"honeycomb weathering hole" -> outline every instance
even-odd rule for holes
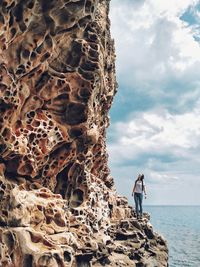
[[[68,103],[66,107],[65,120],[67,124],[72,125],[76,125],[85,122],[87,120],[86,107],[86,106],[80,103]]]
[[[73,192],[71,197],[70,198],[70,206],[73,207],[77,207],[81,205],[83,203],[84,199],[84,193],[83,191],[79,189],[75,189]]]

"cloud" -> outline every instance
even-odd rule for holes
[[[168,174],[162,174],[154,172],[150,172],[149,175],[149,182],[153,183],[157,183],[166,184],[177,182],[180,178],[179,177]]]
[[[126,122],[118,122],[112,125],[111,131],[115,135],[112,142],[109,145],[109,149],[112,156],[117,162],[118,156],[120,157],[119,161],[123,159],[125,161],[137,156],[138,155],[144,153],[149,154],[160,155],[168,153],[177,157],[182,157],[191,151],[195,150],[198,147],[200,147],[200,110],[195,107],[192,111],[187,113],[174,115],[170,114],[167,110],[162,110],[151,112],[142,112],[132,119]]]
[[[116,130],[126,129],[126,134],[121,136],[119,142],[123,145],[128,145],[137,144],[137,147],[147,150],[150,149],[158,149],[162,143],[162,148],[167,148],[172,146],[176,147],[189,149],[197,146],[197,142],[200,144],[199,136],[200,137],[200,115],[198,110],[196,111],[179,115],[172,115],[167,111],[160,111],[160,113],[149,113],[151,112],[140,114],[139,118],[133,120],[128,122],[127,124],[122,122],[116,124]]]
[[[149,186],[154,195],[150,199],[150,203],[188,203],[184,198],[189,187],[191,203],[195,204],[199,197],[192,198],[192,190],[197,193],[196,189],[200,184],[199,174],[200,170],[200,83],[199,75],[200,63],[200,31],[199,0],[183,0],[179,1],[171,0],[111,0],[111,15],[112,35],[115,40],[117,59],[117,78],[119,85],[119,90],[111,110],[111,126],[108,132],[108,149],[110,166],[119,192],[128,196],[134,180],[138,173],[144,172]],[[167,199],[169,195],[171,200]]]
[[[136,116],[134,113],[132,120],[130,115],[129,120],[122,122],[118,122],[112,125],[111,131],[115,135],[112,141],[108,145],[109,161],[113,176],[118,177],[117,182],[117,186],[120,192],[124,193],[128,190],[121,188],[126,184],[124,179],[128,179],[126,182],[129,186],[134,182],[129,180],[131,176],[136,177],[138,173],[144,172],[148,179],[148,184],[161,185],[179,184],[181,189],[182,184],[189,185],[191,182],[193,186],[199,181],[200,163],[200,110],[198,104],[188,113],[172,115],[166,110],[156,110],[149,112],[142,112]]]
[[[117,69],[119,84],[134,89],[134,91],[144,91],[157,99],[174,97],[175,88],[183,93],[189,90],[199,88],[199,75],[198,70],[200,66],[200,47],[193,35],[194,27],[188,27],[187,23],[180,19],[182,13],[191,6],[194,6],[198,1],[193,0],[177,1],[167,1],[159,0],[139,1],[140,4],[135,5],[137,1],[117,1],[115,0],[111,2],[112,6],[111,10],[112,34],[115,40],[117,57]]]
[[[197,0],[184,0],[180,1],[172,0],[165,1],[161,0],[149,0],[145,2],[150,6],[153,11],[154,14],[158,14],[164,16],[171,16],[169,17],[176,16],[180,16],[188,7],[196,5],[199,1]]]

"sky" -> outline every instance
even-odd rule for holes
[[[132,206],[133,202],[131,195],[133,185],[138,173],[144,173],[147,190],[147,198],[143,204],[148,205],[200,205],[200,0],[112,0],[110,8],[111,30],[112,37],[115,41],[116,57],[116,73],[118,85],[118,91],[115,97],[110,113],[110,126],[107,133],[109,160],[109,166],[119,194],[127,196]]]

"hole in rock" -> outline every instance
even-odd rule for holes
[[[59,79],[57,81],[57,86],[61,87],[65,82],[63,80]]]
[[[43,42],[41,45],[37,47],[35,51],[39,54],[41,54],[43,47]]]
[[[91,81],[94,79],[94,74],[91,72],[87,72],[83,70],[82,70],[79,66],[78,71],[84,79]]]
[[[0,200],[2,200],[4,196],[4,191],[2,190],[0,190]]]
[[[82,44],[77,42],[73,41],[72,45],[71,52],[69,52],[68,56],[67,54],[66,64],[71,66],[72,67],[78,67],[81,57],[82,53]]]
[[[34,60],[36,58],[36,54],[37,53],[33,52],[31,54],[31,58],[30,56],[31,60]]]
[[[14,248],[15,240],[14,236],[11,232],[7,232],[4,237],[4,241],[7,245],[7,246],[11,252]]]
[[[11,104],[5,103],[1,98],[0,101],[0,113],[4,113],[6,110],[11,108],[14,106]]]
[[[57,183],[55,190],[56,195],[57,194],[61,194],[63,198],[65,198],[66,192],[68,188],[68,173],[70,169],[73,164],[74,163],[72,163],[68,164],[56,177]]]
[[[98,66],[97,64],[93,62],[88,60],[89,61],[86,61],[81,64],[81,68],[85,71],[95,71],[96,68],[97,70]]]
[[[68,23],[68,22],[70,15],[68,11],[64,8],[62,8],[59,13],[59,23],[62,24]]]
[[[49,34],[45,37],[45,41],[46,45],[50,48],[53,46],[53,42],[52,39]]]
[[[67,251],[64,251],[64,261],[66,262],[70,262],[71,260],[71,253]]]
[[[19,219],[13,218],[12,221],[9,222],[9,226],[12,227],[19,227],[21,223],[21,219]]]
[[[31,175],[33,171],[33,168],[30,162],[26,161],[18,168],[18,173],[24,175]]]
[[[46,59],[50,57],[50,53],[48,52],[44,54],[41,58],[40,62],[44,62]]]
[[[2,210],[2,214],[7,217],[8,215],[8,211],[6,210]],[[10,198],[9,197],[9,199],[10,199]]]
[[[25,23],[22,21],[20,22],[19,23],[19,27],[22,32],[26,31],[27,27]]]
[[[6,150],[7,146],[4,144],[0,144],[0,153],[2,153]]]
[[[0,83],[0,88],[2,91],[6,90],[7,86],[3,83]],[[1,101],[3,101],[2,98]]]
[[[35,133],[31,133],[29,136],[29,142],[32,143],[35,137]]]
[[[12,26],[14,21],[13,20],[13,16],[10,16],[9,23],[9,27],[11,27]]]
[[[76,207],[80,206],[83,202],[84,198],[84,194],[82,190],[78,189],[75,189],[73,192],[72,196],[71,194],[70,202],[70,206],[72,207]]]
[[[65,119],[66,123],[70,125],[74,125],[82,123],[86,121],[87,119],[86,113],[86,109],[85,105],[84,105],[80,103],[70,102],[72,103],[67,104],[65,116]]]
[[[77,152],[79,153],[83,153],[87,151],[84,150],[87,150],[87,145],[85,144],[85,140],[84,136],[82,136],[78,138],[76,144],[77,148]]]
[[[43,72],[42,74],[36,83],[35,88],[38,93],[39,89],[40,91],[41,89],[48,81],[51,77],[48,73],[47,71]]]
[[[64,100],[68,100],[69,98],[69,94],[65,93],[64,93],[62,94],[61,94],[54,99],[56,101]]]
[[[71,138],[75,138],[81,136],[83,133],[83,129],[81,128],[72,128],[69,132],[69,134]]]
[[[6,167],[5,176],[9,177],[14,178],[17,176],[17,169],[19,165],[20,157],[21,156],[13,155],[13,157],[12,157],[8,160],[5,162]]]
[[[5,21],[4,22],[4,18],[2,14],[0,12],[0,21],[3,25]]]
[[[81,97],[84,98],[89,98],[89,97],[91,94],[90,90],[87,88],[81,88],[79,92]]]
[[[65,225],[64,219],[63,221],[61,218],[54,218],[55,223],[59,226],[62,227],[66,226]]]
[[[34,1],[30,1],[27,6],[29,9],[32,9],[34,5]]]
[[[92,5],[91,1],[87,1],[85,7],[85,11],[89,13]]]
[[[33,127],[39,127],[40,125],[40,121],[35,120],[32,124]]]
[[[89,15],[87,16],[86,16],[82,18],[78,21],[80,27],[86,27],[87,23],[91,20],[91,16]]]
[[[70,13],[75,13],[81,9],[79,8],[82,8],[84,6],[85,2],[85,0],[81,0],[79,1],[66,3],[65,5],[68,11],[69,9]]]
[[[22,5],[23,0],[21,3],[17,4],[15,8],[14,9],[13,15],[15,16],[17,22],[21,21],[22,19],[23,21],[23,3]]]
[[[33,256],[29,254],[27,254],[24,256],[23,263],[23,267],[32,267],[33,265],[32,266],[33,260]]]
[[[42,10],[44,13],[48,11],[54,7],[55,3],[55,1],[51,1],[43,0],[41,1],[42,9]]]
[[[78,185],[82,184],[83,180],[83,177],[81,176],[80,175],[77,179],[77,183]]]
[[[81,255],[77,255],[76,257],[76,261],[77,267],[89,267],[91,266],[90,262],[93,256],[93,253],[86,253],[88,254]]]

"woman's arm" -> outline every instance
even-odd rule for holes
[[[144,189],[145,199],[147,195],[146,186],[146,185],[144,185]]]
[[[135,183],[132,191],[132,196],[133,196],[135,189],[136,184]]]

